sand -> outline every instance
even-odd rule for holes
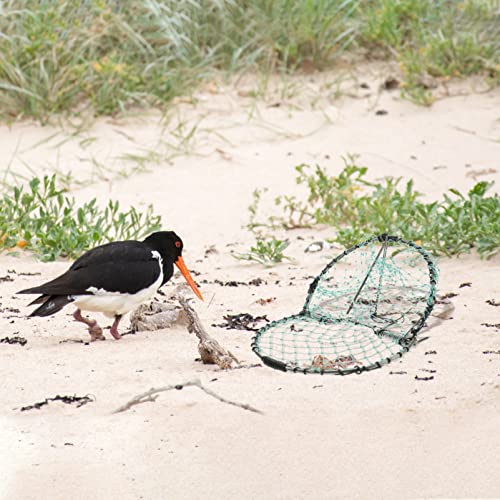
[[[14,293],[56,276],[68,267],[68,262],[40,263],[25,253],[17,257],[0,254],[0,292],[0,337],[19,335],[28,340],[25,346],[0,343],[0,448],[0,497],[7,499],[188,499],[409,498],[500,498],[498,459],[500,448],[500,331],[481,323],[499,323],[499,309],[485,301],[500,298],[498,273],[500,256],[484,261],[474,254],[452,259],[440,258],[440,294],[455,292],[453,317],[419,335],[428,338],[395,363],[369,373],[347,377],[287,374],[263,366],[224,372],[197,362],[196,339],[181,326],[114,339],[88,344],[62,341],[88,339],[84,327],[71,321],[70,308],[51,318],[27,319],[27,299]],[[22,173],[27,163],[34,172],[73,172],[67,183],[80,202],[96,196],[101,204],[111,197],[139,207],[151,203],[163,218],[165,229],[175,229],[184,240],[186,264],[195,272],[207,301],[194,304],[202,321],[225,347],[250,365],[259,361],[250,349],[251,332],[210,327],[226,315],[246,312],[276,319],[301,309],[309,282],[339,250],[334,248],[314,254],[303,253],[308,243],[331,236],[328,227],[275,234],[290,238],[289,254],[296,260],[269,268],[235,260],[229,251],[244,251],[254,239],[245,228],[253,189],[267,187],[271,194],[296,193],[293,167],[303,162],[325,165],[334,174],[342,169],[341,154],[356,153],[374,179],[387,175],[410,177],[427,199],[435,199],[451,186],[465,191],[478,180],[499,180],[500,91],[475,92],[466,81],[428,110],[401,100],[397,92],[378,92],[377,75],[370,70],[349,82],[350,94],[335,100],[324,83],[336,76],[308,77],[289,82],[297,92],[292,96],[275,94],[259,101],[246,96],[245,87],[210,86],[196,94],[197,104],[179,103],[177,115],[165,126],[156,115],[100,120],[78,133],[26,123],[0,127],[0,151],[12,172]],[[118,415],[113,410],[148,388],[189,381],[195,378],[224,397],[259,408],[261,415],[221,403],[195,388],[169,392]],[[23,413],[20,408],[56,395],[92,395],[93,401],[81,407],[54,402]],[[222,287],[213,280],[246,282],[258,276],[268,283],[260,286]],[[152,153],[159,153],[155,161],[137,163],[118,156]],[[196,123],[199,130],[187,145],[172,130],[188,130]],[[255,301],[272,297],[277,298],[264,306]],[[176,141],[175,155],[164,143]],[[417,380],[432,373],[433,380]],[[371,89],[358,88],[364,80]],[[272,202],[263,203],[270,214]],[[204,254],[213,244],[217,251]]]

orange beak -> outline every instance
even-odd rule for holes
[[[203,297],[187,268],[182,256],[179,256],[175,264],[178,268],[189,285],[198,298],[204,301]]]

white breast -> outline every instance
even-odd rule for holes
[[[134,294],[115,292],[111,292],[93,287],[90,287],[86,290],[92,293],[91,295],[73,295],[74,303],[78,308],[88,311],[101,312],[110,317],[126,314],[154,296],[161,285],[163,280],[163,275],[162,260],[160,255],[157,251],[152,251],[153,257],[158,260],[160,272],[157,280],[148,287]]]

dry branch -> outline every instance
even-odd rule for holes
[[[214,339],[208,334],[201,322],[196,312],[192,307],[182,292],[177,290],[175,296],[185,312],[188,323],[188,332],[195,333],[199,340],[198,349],[202,362],[206,364],[216,364],[222,369],[227,369],[232,368],[233,361],[240,366],[240,361],[230,352],[226,350]]]
[[[186,387],[192,386],[197,387],[207,394],[224,403],[231,405],[256,413],[262,414],[262,412],[250,405],[236,402],[224,398],[213,391],[203,386],[199,378],[179,384],[166,386],[158,388],[153,388],[143,393],[136,396],[113,412],[114,413],[118,413],[126,411],[136,405],[148,402],[154,402],[158,398],[157,394],[175,389],[180,390]]]

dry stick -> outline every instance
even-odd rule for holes
[[[175,389],[180,390],[186,387],[192,386],[197,387],[207,394],[224,403],[231,405],[256,413],[262,414],[262,412],[250,405],[236,402],[224,398],[213,391],[203,386],[199,379],[195,379],[181,384],[169,385],[158,388],[153,388],[146,392],[138,395],[122,406],[113,412],[114,414],[126,411],[136,405],[146,402],[154,402],[157,398],[156,394],[168,391]]]
[[[188,322],[188,332],[195,333],[199,340],[198,349],[202,362],[206,364],[216,364],[222,369],[230,369],[233,362],[235,362],[239,365],[241,364],[235,356],[231,352],[224,349],[216,340],[209,336],[202,324],[197,314],[182,293],[177,291],[175,296],[185,311]]]

